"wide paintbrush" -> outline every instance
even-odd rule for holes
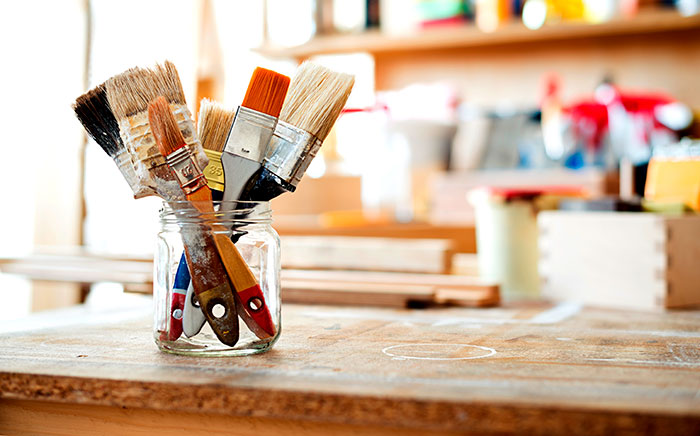
[[[163,65],[157,65],[152,68],[133,68],[111,78],[105,83],[107,96],[110,106],[119,125],[121,138],[130,154],[139,181],[140,195],[136,198],[151,195],[156,195],[173,200],[179,198],[185,200],[181,190],[173,180],[164,158],[159,152],[151,131],[148,120],[148,104],[159,96],[164,96],[175,114],[178,125],[187,143],[193,150],[201,167],[205,167],[208,161],[197,138],[192,119],[186,104],[184,93],[177,70],[171,62],[166,61]]]
[[[267,148],[275,128],[287,91],[290,81],[288,77],[270,70],[258,67],[254,70],[242,104],[238,109],[221,158],[225,177],[224,201],[234,201],[239,199],[242,190],[249,180],[261,167],[261,163],[266,154]]]
[[[103,150],[112,159],[136,196],[139,189],[137,177],[129,154],[120,136],[119,126],[107,100],[105,84],[103,83],[77,98],[73,106],[76,115],[88,134]]]
[[[182,190],[193,207],[203,215],[215,216],[210,189],[207,185],[202,171],[197,164],[178,128],[176,122],[165,98],[160,97],[149,104],[149,118],[161,154],[166,156],[167,163],[178,181]],[[276,329],[263,293],[255,277],[228,235],[228,229],[212,223],[210,231],[203,232],[213,237],[216,249],[220,255],[234,289],[236,298],[243,310],[241,314],[248,327],[260,338],[275,337]],[[198,298],[203,309],[209,307],[198,292]],[[196,280],[197,274],[192,273],[192,281]],[[186,255],[189,250],[186,244]],[[188,253],[188,264],[191,259]]]
[[[245,201],[268,201],[286,192],[293,192],[340,114],[354,85],[354,76],[335,72],[327,68],[306,61],[298,69],[292,81],[261,168],[256,175],[251,178],[238,199]]]

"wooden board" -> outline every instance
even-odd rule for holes
[[[491,33],[481,31],[473,25],[453,26],[423,30],[406,35],[388,35],[378,31],[370,31],[359,34],[345,34],[316,37],[307,43],[296,47],[261,47],[257,51],[266,56],[304,58],[319,54],[365,52],[375,53],[396,52],[414,52],[420,50],[435,50],[452,48],[485,47],[496,45],[554,41],[583,38],[593,39],[622,35],[635,35],[659,32],[679,32],[700,27],[700,16],[682,17],[674,10],[653,10],[643,12],[633,19],[619,19],[596,25],[579,22],[567,22],[547,25],[536,31],[528,29],[517,20]]]
[[[476,253],[475,229],[473,224],[455,224],[439,225],[431,223],[384,223],[371,225],[326,227],[319,222],[318,217],[298,217],[294,219],[290,216],[281,217],[276,216],[273,226],[281,236],[338,236],[373,237],[416,239],[448,239],[452,241],[452,247],[455,252]]]
[[[241,358],[193,358],[159,353],[151,340],[151,318],[138,308],[122,313],[112,309],[104,313],[87,310],[38,317],[25,322],[0,322],[0,331],[15,331],[0,334],[0,433],[33,433],[64,434],[74,420],[89,430],[89,419],[95,419],[95,430],[121,432],[137,428],[133,418],[143,419],[142,429],[171,422],[172,432],[193,427],[196,414],[203,418],[202,428],[222,432],[227,424],[239,434],[295,434],[303,428],[320,435],[320,425],[344,435],[341,425],[372,429],[369,434],[457,433],[466,434],[698,434],[700,430],[700,311],[659,314],[584,309],[571,303],[554,306],[531,305],[489,309],[392,310],[285,305],[283,313],[284,332],[273,350],[263,355]],[[16,331],[24,325],[44,326],[44,330]]]
[[[419,239],[319,236],[282,236],[281,241],[281,251],[282,267],[289,268],[332,269],[379,271],[395,271],[419,273],[433,273],[438,274],[448,272],[451,264],[452,245],[450,240],[440,239]]]
[[[499,285],[468,276],[432,274],[383,273],[359,271],[324,271],[282,270],[282,301],[294,303],[402,307],[433,305],[448,305],[470,307],[484,307],[497,305],[500,301]]]

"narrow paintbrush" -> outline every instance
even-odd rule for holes
[[[306,61],[298,69],[292,81],[277,124],[261,169],[249,181],[239,199],[245,201],[265,201],[270,200],[286,192],[293,192],[340,114],[354,85],[354,76],[346,74],[334,72],[326,68]]]
[[[105,85],[101,84],[77,98],[73,106],[76,115],[88,134],[114,161],[136,197],[139,196],[139,186],[135,171],[132,164],[130,156],[125,147],[119,133],[119,126],[112,112],[107,99]]]
[[[193,150],[201,167],[205,167],[208,161],[197,138],[189,110],[186,105],[184,93],[176,68],[171,62],[166,61],[163,65],[157,65],[151,69],[133,68],[111,78],[106,83],[107,98],[119,125],[121,137],[132,158],[135,170],[143,191],[148,195],[157,194],[162,197],[172,199],[184,199],[181,189],[173,180],[163,157],[159,152],[148,123],[148,104],[159,96],[164,96],[175,114],[178,125],[188,144]]]
[[[149,104],[149,117],[157,139],[157,143],[162,155],[166,156],[167,162],[186,196],[193,206],[203,214],[214,214],[211,193],[201,170],[197,165],[176,124],[166,100],[162,97]],[[250,329],[260,337],[273,337],[277,332],[261,289],[255,277],[229,237],[227,229],[218,225],[212,225],[211,228],[215,243],[234,289],[236,298],[247,315],[243,318]],[[202,308],[208,307],[206,302],[202,301],[201,294],[197,293]],[[197,275],[193,273],[192,278],[194,283]],[[190,259],[188,253],[188,264]]]
[[[242,190],[249,180],[260,168],[275,127],[290,81],[288,77],[270,70],[258,67],[253,72],[244,100],[238,109],[221,158],[225,175],[225,186],[223,200],[228,201],[238,200]]]
[[[239,333],[237,310],[237,304],[210,230],[196,225],[183,225],[181,231],[188,265],[191,271],[192,284],[203,313],[219,340],[226,345],[233,346],[238,341]],[[148,114],[149,122],[157,147],[169,154],[173,149],[173,144],[177,144],[178,151],[168,161],[166,166],[169,176],[160,175],[168,183],[175,183],[183,194],[173,198],[166,197],[171,206],[191,210],[191,206],[171,201],[184,197],[191,201],[198,200],[201,195],[204,199],[204,213],[211,209],[211,196],[203,196],[200,192],[205,188],[209,191],[201,170],[189,149],[165,97],[160,97],[148,106]],[[224,309],[224,314],[218,317],[214,313],[214,308],[220,304]],[[195,201],[192,205],[203,205]]]
[[[204,170],[204,174],[206,178],[214,200],[221,200],[224,186],[224,176],[221,161],[221,156],[227,137],[235,116],[235,112],[226,109],[221,105],[207,99],[201,99],[199,115],[197,126],[199,139],[210,162]],[[204,316],[195,302],[193,287],[188,285],[185,301],[184,314],[182,321],[182,329],[186,336],[191,337],[199,333],[205,322]],[[187,268],[177,270],[175,282],[185,286],[190,282],[190,274]],[[183,254],[181,265],[184,260]]]
[[[205,153],[209,159],[209,163],[204,170],[204,174],[212,191],[212,196],[213,200],[218,201],[222,200],[225,183],[224,172],[222,165],[222,153],[226,144],[227,139],[236,115],[234,111],[228,110],[221,105],[213,101],[206,99],[201,99],[199,115],[197,126],[198,135]]]

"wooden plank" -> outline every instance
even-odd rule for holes
[[[418,239],[318,236],[282,236],[281,241],[282,267],[288,268],[364,270],[371,271],[394,271],[420,273],[448,273],[451,262],[451,241],[439,239]]]
[[[15,258],[0,258],[0,271],[10,274],[22,275],[33,280],[78,283],[114,282],[131,285],[152,284],[152,259],[126,260],[91,254],[82,255],[38,254]]]
[[[363,52],[378,53],[474,47],[483,47],[587,38],[588,39],[600,39],[613,36],[671,32],[700,28],[700,19],[697,15],[689,17],[682,17],[674,10],[654,10],[642,12],[632,19],[618,19],[598,24],[592,24],[577,22],[567,22],[547,25],[535,31],[528,29],[519,21],[515,21],[491,33],[482,32],[473,25],[457,26],[429,29],[405,35],[388,35],[378,31],[370,31],[360,34],[319,36],[302,45],[293,47],[277,47],[267,46],[257,49],[258,52],[269,57],[304,58],[320,54]]]
[[[112,424],[135,425],[129,417],[144,416],[143,428],[150,430],[148,417],[177,415],[226,416],[232,426],[254,416],[263,434],[264,422],[296,421],[299,426],[344,425],[482,434],[536,433],[541,434],[697,434],[700,430],[700,332],[699,311],[659,314],[589,309],[566,303],[559,306],[526,305],[492,309],[431,309],[418,311],[285,305],[283,313],[284,334],[271,352],[259,356],[227,359],[174,356],[158,352],[151,338],[150,317],[90,312],[72,312],[56,313],[50,323],[24,332],[0,333],[3,352],[0,357],[0,432],[14,433],[17,428],[35,429],[28,418],[56,415],[54,422],[71,413],[85,425],[84,416],[101,417]],[[77,405],[114,408],[117,418],[93,410],[79,411]],[[134,414],[136,409],[150,409],[154,414]],[[23,401],[38,401],[26,408]],[[2,332],[10,323],[0,322]]]
[[[282,286],[282,297],[284,302],[308,304],[322,304],[371,306],[408,307],[415,304],[430,305],[451,305],[467,307],[483,307],[497,305],[500,300],[497,286],[467,286],[460,288],[441,288],[433,284],[395,284],[391,282],[383,283],[360,283],[356,281],[345,281],[284,279]]]
[[[304,270],[284,269],[281,274],[282,280],[320,280],[341,282],[404,285],[427,285],[447,289],[455,289],[472,288],[480,290],[484,289],[493,290],[499,287],[490,281],[480,279],[476,277],[445,274],[420,274],[364,271],[340,271],[320,270],[308,271]]]
[[[463,432],[442,432],[380,426],[361,426],[332,423],[319,423],[297,420],[267,419],[223,415],[180,412],[168,412],[139,408],[117,408],[102,406],[9,400],[0,400],[0,431],[4,434],[26,434],[54,436],[142,434],[152,436],[190,436],[205,433],[209,435],[265,436],[326,436],[331,434],[335,436],[354,436],[359,434],[370,436],[387,435],[406,436],[464,434]]]
[[[448,239],[452,241],[452,247],[455,252],[476,253],[475,230],[473,224],[445,224],[423,223],[383,223],[371,225],[355,226],[340,226],[330,227],[324,226],[318,221],[318,217],[306,217],[306,219],[290,219],[286,217],[277,217],[273,225],[281,236],[338,236],[373,237],[416,239]]]

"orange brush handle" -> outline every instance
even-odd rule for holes
[[[239,251],[231,240],[225,227],[218,225],[213,225],[214,239],[217,249],[240,304],[238,304],[239,313],[246,324],[259,338],[264,339],[276,335],[276,329],[270,311],[263,293],[254,275],[241,255]],[[214,212],[213,206],[211,202],[211,189],[205,185],[187,195],[188,200],[192,201],[194,206],[203,213]]]
[[[276,329],[272,319],[270,311],[262,291],[254,275],[227,234],[223,233],[216,233],[214,239],[226,270],[239,300],[239,308],[244,310],[247,317],[241,314],[244,321],[259,338],[263,339],[276,335]]]

